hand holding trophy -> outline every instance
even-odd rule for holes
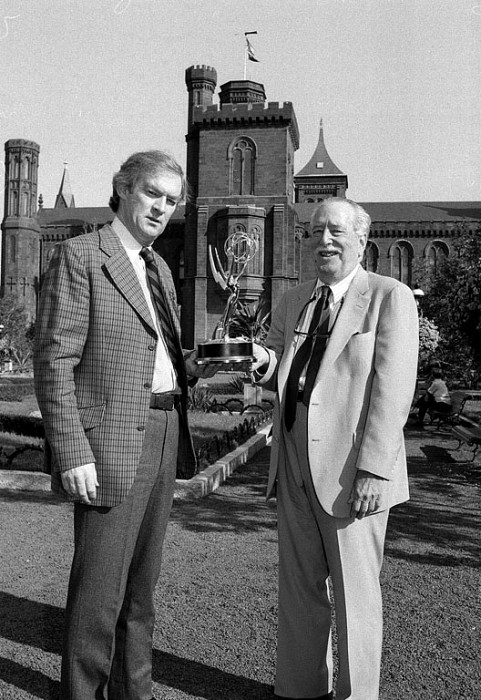
[[[236,311],[239,297],[239,289],[238,282],[248,263],[257,254],[258,244],[254,237],[245,232],[234,232],[228,236],[225,242],[224,249],[227,260],[227,270],[223,269],[217,250],[209,244],[209,261],[214,279],[224,290],[228,290],[229,294],[224,312],[214,331],[212,339],[198,344],[197,359],[197,364],[207,364],[211,362],[219,362],[228,364],[252,362],[254,358],[252,341],[234,338],[230,338],[229,331],[232,320]]]

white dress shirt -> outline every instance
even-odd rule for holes
[[[158,336],[152,382],[152,393],[158,393],[172,391],[178,389],[176,374],[166,346],[162,331],[154,307],[147,281],[145,262],[140,256],[141,245],[132,235],[119,218],[115,217],[112,223],[112,228],[118,236],[129,257],[142,289]]]

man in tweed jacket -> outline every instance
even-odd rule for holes
[[[111,225],[56,245],[43,282],[34,359],[36,392],[45,427],[47,468],[52,474],[52,487],[74,501],[74,536],[75,548],[68,593],[61,679],[61,700],[87,700],[97,698],[112,700],[151,700],[151,652],[154,617],[153,593],[160,571],[162,546],[172,501],[176,475],[185,479],[195,474],[195,460],[186,419],[187,384],[190,378],[212,376],[219,366],[196,366],[194,353],[182,352],[174,286],[167,263],[154,254],[171,330],[167,330],[150,292],[143,255],[162,232],[186,192],[183,171],[175,160],[159,150],[133,154],[114,176],[111,206],[116,215]],[[166,337],[168,333],[178,352],[169,351]]]

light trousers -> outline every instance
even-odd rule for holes
[[[339,666],[336,687],[336,700],[378,700],[382,637],[382,601],[379,581],[388,516],[388,510],[359,519],[335,518],[327,514],[319,504],[311,478],[307,449],[307,407],[298,402],[296,420],[291,431],[283,435],[285,460],[281,459],[277,488],[279,547],[279,623],[275,693],[290,698],[313,698],[329,693],[333,685],[333,669],[331,643],[331,607],[327,579],[331,579],[334,598]],[[294,477],[296,472],[302,476],[302,487]]]

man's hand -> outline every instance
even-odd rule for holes
[[[381,497],[380,482],[386,480],[381,477],[363,470],[358,470],[348,502],[351,504],[351,517],[361,519],[367,515],[375,512],[379,510],[381,506]]]
[[[189,354],[184,356],[184,360],[187,374],[190,376],[200,378],[200,379],[209,378],[215,375],[219,370],[227,371],[233,368],[234,364],[230,363],[214,362],[210,362],[207,364],[196,364],[197,352],[198,351],[194,350]]]
[[[253,342],[253,352],[255,359],[252,365],[252,371],[258,371],[261,373],[266,370],[269,363],[269,354],[265,348],[259,344]]]
[[[96,498],[99,485],[97,478],[96,468],[94,463],[90,463],[66,471],[61,473],[62,483],[64,488],[69,495],[81,499],[82,502],[88,505]]]

